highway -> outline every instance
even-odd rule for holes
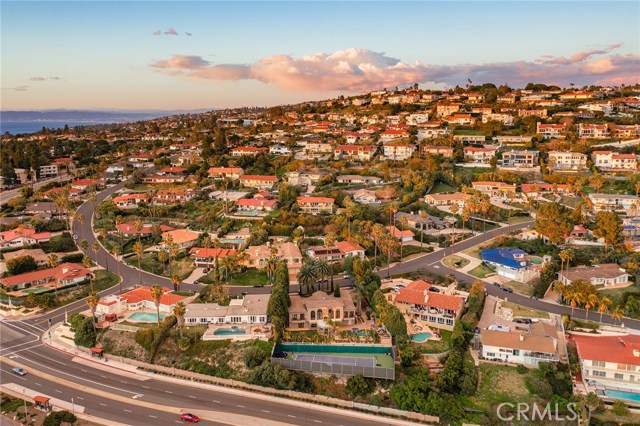
[[[0,191],[0,206],[4,204],[13,198],[20,196],[20,188],[16,188],[16,189]],[[65,181],[69,179],[69,175],[62,175],[57,177],[40,181],[33,184],[33,189],[36,190],[47,184],[51,182],[61,182]]]

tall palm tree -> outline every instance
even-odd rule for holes
[[[422,225],[421,223],[420,240],[420,250],[422,253],[423,245],[424,225],[426,225],[427,221],[427,215],[426,211],[420,209],[419,214],[420,217],[424,223]]]
[[[564,301],[566,292],[567,292],[568,287],[561,281],[557,280],[552,283],[553,287],[552,287],[555,293],[556,293],[560,296],[560,300]]]
[[[175,292],[179,292],[180,286],[182,283],[182,282],[179,277],[174,275],[174,276],[171,277],[171,281]]]
[[[161,300],[163,293],[162,287],[157,284],[154,284],[150,289],[150,294],[156,307],[157,313],[157,323],[159,329],[160,327],[160,317],[159,308]]]
[[[106,248],[106,245],[107,231],[103,228],[104,229],[101,229],[99,234]],[[106,250],[105,251],[105,266],[107,271],[109,271],[109,269],[108,254]]]
[[[99,245],[97,241],[94,241],[91,248],[94,253],[95,257],[96,263],[98,262],[98,258],[97,254],[99,250]]]
[[[458,203],[454,202],[453,202],[450,207],[450,210],[451,214],[455,216],[458,212],[460,209]],[[455,234],[455,223],[453,227]]]
[[[602,322],[603,313],[608,312],[611,301],[608,297],[604,296],[600,298],[598,305],[597,310],[600,314],[600,322]]]
[[[85,223],[86,217],[82,214],[78,214],[76,217],[76,219],[81,225]]]
[[[333,274],[333,269],[330,264],[326,261],[325,260],[321,260],[315,263],[315,267],[317,271],[317,276],[318,274],[322,281],[324,283],[326,277]]]
[[[91,268],[92,264],[91,257],[90,259],[87,255],[83,256],[83,266],[88,269]],[[90,291],[93,292],[93,274],[91,274],[89,275],[90,285]]]
[[[568,251],[570,250],[562,250],[559,254],[559,255],[561,262],[561,272],[564,271],[564,263],[571,258],[571,253]]]
[[[614,320],[614,325],[616,320],[620,321],[623,316],[623,309],[618,306],[616,306],[611,313],[611,316]]]
[[[588,319],[589,310],[594,307],[599,303],[599,298],[597,294],[596,293],[592,293],[588,295],[587,295],[585,299],[585,311],[586,309],[585,319]]]
[[[174,305],[173,310],[173,315],[176,317],[179,329],[181,339],[183,336],[183,327],[185,318],[184,317],[186,313],[186,306],[182,303],[184,302],[179,302]]]
[[[80,248],[84,251],[86,251],[88,248],[88,241],[86,239],[82,239],[80,243]]]
[[[143,227],[143,223],[141,219],[139,218],[137,218],[134,222],[133,224],[134,228],[135,229],[138,236],[138,241],[140,241],[142,233]]]
[[[408,225],[408,221],[406,217],[404,216],[400,219],[401,229],[403,231],[404,231]],[[401,236],[400,241],[400,263],[402,262],[403,258],[403,242],[404,238],[405,237]]]
[[[302,265],[297,275],[299,286],[299,294],[301,295],[308,292],[310,288],[313,289],[313,287],[316,283],[318,278],[318,274],[317,270],[312,262],[306,261]],[[303,288],[306,290],[303,292]]]
[[[139,282],[139,284],[142,284],[141,275],[141,258],[144,252],[143,244],[139,241],[134,244],[133,249],[133,250],[136,255],[138,259]]]
[[[163,270],[163,274],[167,273],[166,272],[166,263],[169,259],[169,253],[165,250],[160,250],[157,255],[158,259],[158,261],[162,264]]]
[[[52,253],[48,255],[47,259],[47,263],[50,268],[53,268],[57,265],[58,261],[58,257],[56,254]],[[57,297],[57,280],[54,280],[54,293]]]
[[[92,323],[94,332],[96,331],[95,318],[95,312],[100,299],[98,295],[92,290],[88,297],[87,298],[86,302],[90,309],[92,317]]]
[[[119,257],[121,253],[121,249],[117,246],[113,246],[112,249],[112,253],[116,261],[118,272],[118,276],[122,277],[121,276],[120,267],[120,263]],[[122,294],[122,279],[120,279],[119,288],[120,294]]]

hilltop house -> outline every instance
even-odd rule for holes
[[[596,286],[613,287],[626,287],[632,283],[628,279],[632,276],[626,272],[627,271],[616,264],[610,263],[591,266],[579,266],[564,270],[558,273],[558,280],[562,282],[566,285],[570,285],[574,280],[584,280]]]
[[[189,251],[190,257],[194,259],[194,263],[195,267],[202,267],[207,268],[213,266],[217,258],[219,260],[226,257],[236,255],[236,250],[232,249],[214,248],[210,248],[192,247]]]
[[[432,285],[422,280],[410,282],[405,288],[401,288],[393,300],[393,303],[407,316],[420,319],[425,322],[430,326],[451,330],[453,329],[455,322],[461,314],[464,306],[465,299],[458,295],[440,293],[430,291]]]
[[[605,124],[596,124],[578,123],[578,135],[580,138],[593,139],[605,139],[610,137],[610,132],[609,127]]]
[[[337,159],[342,159],[363,161],[367,161],[372,160],[378,151],[378,147],[375,145],[337,145],[334,150],[334,157]]]
[[[409,143],[404,143],[388,142],[383,145],[383,156],[387,159],[391,160],[402,161],[411,158],[412,154],[416,151],[416,145]]]
[[[508,184],[503,182],[485,181],[476,181],[472,183],[473,189],[481,192],[481,193],[490,197],[504,196],[508,193],[515,195],[516,193],[516,184]]]
[[[242,186],[249,187],[259,189],[270,190],[277,183],[278,179],[276,176],[262,175],[245,175],[247,174],[239,176],[241,177],[239,179]]]
[[[177,246],[180,251],[184,250],[194,245],[198,239],[201,233],[200,232],[192,231],[185,229],[177,229],[169,231],[162,233],[162,241],[159,245],[165,250],[170,248],[170,241]]]
[[[222,306],[216,303],[191,303],[186,306],[185,321],[185,325],[189,326],[214,324],[266,324],[269,319],[267,312],[267,308],[269,299],[269,295],[246,295],[241,299],[231,299],[228,306]]]
[[[291,304],[289,308],[289,319],[290,329],[304,329],[308,328],[315,329],[329,330],[330,326],[325,320],[327,319],[339,323],[343,326],[356,325],[356,306],[349,291],[342,291],[340,297],[329,295],[323,291],[317,291],[310,296],[303,298],[296,294],[290,294]]]
[[[50,241],[51,236],[51,232],[36,232],[36,230],[32,228],[27,228],[19,227],[14,229],[0,232],[0,248],[14,248],[48,242]]]
[[[467,199],[471,198],[470,195],[459,192],[455,192],[453,193],[444,193],[428,194],[424,196],[424,199],[427,204],[438,207],[450,206],[455,202],[461,210],[463,208]]]
[[[480,164],[488,164],[491,158],[495,157],[497,151],[497,147],[466,147],[463,149],[465,161],[469,163]]]
[[[633,171],[637,170],[637,157],[633,154],[621,154],[611,151],[593,151],[591,157],[592,160],[595,166],[604,171],[611,171],[613,172],[618,171],[622,172]]]
[[[584,171],[587,167],[587,156],[581,153],[565,151],[550,151],[548,154],[548,166],[550,170],[557,171]]]
[[[496,248],[481,250],[481,255],[483,262],[495,268],[497,275],[520,282],[525,283],[538,275],[538,271],[532,266],[534,266],[528,259],[528,254],[523,250],[516,248]]]
[[[156,311],[155,301],[151,294],[151,288],[148,286],[141,286],[120,295],[110,295],[101,298],[96,308],[96,314],[99,318],[108,315],[119,315],[127,311],[135,311],[145,309]],[[159,311],[166,315],[171,314],[175,305],[179,302],[183,301],[186,297],[175,294],[174,295],[170,289],[162,287],[162,295],[160,299]]]
[[[532,150],[514,150],[503,152],[502,157],[501,167],[505,168],[532,169],[538,167],[539,152]]]
[[[528,332],[508,332],[493,330],[482,330],[481,336],[482,346],[482,357],[486,359],[525,365],[533,367],[538,367],[540,362],[557,362],[559,359],[558,353],[559,345],[558,333],[553,325],[545,323],[530,324]]]
[[[224,179],[226,178],[234,180],[239,180],[240,176],[244,174],[244,170],[240,167],[212,167],[208,171],[209,178],[218,179]]]
[[[139,204],[148,201],[148,195],[145,193],[134,193],[130,194],[126,194],[114,197],[113,200],[114,204],[121,210],[130,210],[137,209]]]
[[[589,195],[589,200],[593,207],[594,213],[597,213],[601,211],[613,211],[626,214],[627,215],[631,215],[636,212],[640,203],[640,197],[632,195],[614,194],[599,194],[593,193]]]
[[[329,213],[330,215],[333,211],[333,208],[335,200],[334,198],[324,197],[317,197],[306,196],[302,197],[298,197],[297,202],[298,206],[302,212],[312,214]]]
[[[44,284],[55,283],[54,286],[58,288],[82,282],[90,277],[91,271],[76,263],[63,263],[53,268],[45,269],[12,276],[6,278],[0,279],[0,284],[6,289],[11,289],[16,288],[21,289],[39,286]]]

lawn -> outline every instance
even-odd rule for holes
[[[471,262],[467,259],[459,256],[453,255],[452,255],[443,259],[443,263],[448,267],[456,269],[459,269],[464,267],[470,263]]]
[[[495,274],[495,271],[491,270],[490,268],[483,264],[481,264],[467,272],[469,274],[477,278],[485,278],[491,274]]]
[[[548,319],[549,317],[548,313],[540,310],[532,309],[510,302],[502,302],[502,307],[505,308],[512,309],[514,318],[515,317],[537,318]]]
[[[533,219],[533,218],[529,216],[514,216],[512,217],[511,218],[509,223],[512,225],[530,221],[534,220]]]
[[[479,384],[477,393],[468,399],[474,404],[475,408],[487,411],[501,403],[506,402],[516,403],[523,402],[531,402],[532,398],[527,389],[526,382],[526,377],[532,374],[530,370],[525,374],[519,374],[515,367],[485,363],[481,363],[479,367]]]
[[[268,276],[266,272],[254,268],[250,268],[240,273],[233,275],[227,284],[233,286],[251,286],[260,284],[267,285]],[[211,272],[199,279],[200,282],[206,284],[214,284],[213,273]]]
[[[153,252],[147,252],[142,255],[140,264],[142,270],[156,274],[165,276],[176,275],[182,280],[188,277],[194,269],[192,258],[187,257],[171,260],[170,265],[168,265],[163,269],[162,265],[158,260],[157,253]],[[124,259],[127,264],[136,268],[138,267],[138,256],[131,256]]]
[[[623,288],[611,289],[603,289],[599,290],[600,295],[608,297],[612,302],[612,306],[616,306],[621,304],[625,293],[633,294],[636,299],[640,297],[640,288],[632,284],[632,285]]]
[[[490,246],[492,243],[493,239],[491,239],[483,243],[469,248],[465,250],[462,252],[470,256],[480,259],[482,259],[480,251],[485,248]]]
[[[449,350],[451,346],[450,340],[452,332],[447,330],[440,330],[441,338],[440,340],[429,340],[423,343],[419,343],[411,342],[410,345],[416,348],[420,353],[425,354],[437,354],[445,352]]]
[[[434,184],[429,192],[430,194],[441,193],[450,192],[454,192],[456,189],[449,185],[445,183],[441,182],[438,182]]]
[[[421,253],[420,247],[418,246],[411,246],[407,245],[403,247],[403,259],[407,260],[406,259],[411,256]],[[429,253],[433,252],[433,248],[425,244],[422,249],[423,254],[424,253]],[[398,252],[398,256],[394,260],[394,261],[399,260],[399,250]]]
[[[530,296],[533,294],[533,286],[529,284],[522,283],[515,281],[510,281],[504,286],[509,287],[511,287],[514,291],[515,292],[523,295]]]

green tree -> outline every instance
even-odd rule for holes
[[[267,356],[263,350],[259,347],[253,346],[246,351],[244,355],[244,362],[247,368],[252,369],[262,364],[266,360]]]
[[[163,293],[162,287],[157,284],[154,284],[151,288],[150,290],[150,294],[156,308],[157,312],[157,323],[159,329],[160,327],[160,315],[159,308],[161,300]]]
[[[95,326],[93,318],[85,318],[77,323],[77,324],[74,328],[75,333],[74,336],[74,343],[79,346],[88,347],[94,347],[96,342],[96,333],[94,328]]]
[[[358,397],[365,397],[369,395],[373,391],[375,387],[375,383],[372,379],[366,378],[361,374],[350,377],[347,381],[345,389],[352,399]]]
[[[622,221],[618,215],[612,212],[605,211],[597,212],[595,223],[594,235],[595,235],[599,238],[604,238],[606,250],[608,247],[617,248],[624,242],[622,233],[623,231]]]
[[[7,272],[11,275],[17,275],[36,270],[38,266],[35,260],[32,256],[27,255],[8,260],[6,264],[7,268]]]
[[[535,228],[538,233],[547,237],[552,243],[557,244],[562,243],[567,235],[569,235],[574,225],[569,216],[565,208],[558,203],[552,202],[541,205],[537,212],[535,222]]]

